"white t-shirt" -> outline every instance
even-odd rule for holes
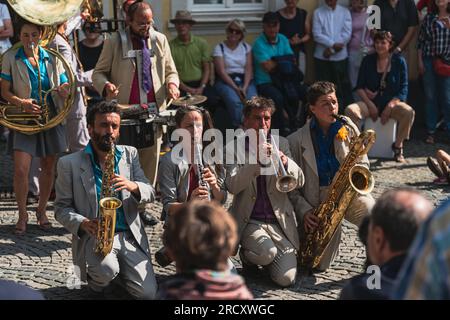
[[[9,13],[8,8],[5,4],[0,4],[0,27],[4,27],[4,20],[11,20],[11,18]],[[4,53],[7,49],[11,47],[11,43],[8,37],[5,39],[1,39],[0,42],[0,54]]]
[[[246,56],[251,50],[251,46],[247,43],[241,41],[236,48],[232,50],[226,46],[223,42],[217,45],[214,49],[213,53],[213,57],[223,57],[224,61],[225,71],[228,74],[236,73],[245,74]]]

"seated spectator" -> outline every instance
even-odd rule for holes
[[[280,21],[280,33],[286,36],[289,40],[291,47],[294,52],[298,66],[304,75],[306,72],[306,52],[305,43],[308,42],[311,36],[311,17],[306,10],[297,7],[299,0],[285,0],[285,7],[277,11]]]
[[[432,183],[439,184],[450,184],[450,155],[440,148],[436,153],[436,159],[432,157],[427,157],[427,164],[429,168],[437,177]]]
[[[227,262],[237,243],[237,229],[235,221],[223,207],[216,203],[197,200],[185,204],[175,213],[172,220],[163,233],[163,242],[170,256],[175,260],[177,274],[171,276],[160,285],[159,298],[175,300],[247,300],[253,298],[242,277],[229,271]]]
[[[379,266],[381,272],[379,282],[379,287],[372,288],[368,287],[375,273],[364,273],[353,278],[349,282],[341,291],[340,299],[348,300],[365,299],[363,300],[382,299],[389,299],[392,293],[393,287],[399,271],[406,256],[407,251],[414,239],[416,233],[419,227],[428,216],[432,210],[432,206],[430,202],[424,198],[421,194],[411,189],[399,189],[386,191],[378,200],[372,210],[368,230],[366,251],[369,259],[374,265]]]
[[[9,38],[13,37],[14,34],[13,27],[7,5],[0,3],[0,54],[2,54],[8,49],[11,47],[11,43]]]
[[[409,138],[410,131],[414,120],[415,112],[406,102],[408,91],[408,75],[406,62],[403,56],[397,53],[391,53],[393,49],[393,42],[391,33],[386,31],[379,31],[374,35],[375,49],[376,52],[365,57],[362,62],[360,67],[356,89],[362,101],[349,105],[345,110],[345,115],[351,118],[353,122],[361,128],[361,121],[368,117],[375,121],[380,117],[381,125],[387,123],[388,119],[392,118],[398,122],[398,128],[395,141],[392,145],[395,161],[400,162],[406,162],[403,153],[403,143],[405,139]]]
[[[273,128],[280,130],[281,135],[287,135],[299,126],[296,122],[296,118],[298,113],[299,101],[303,101],[306,95],[306,89],[301,84],[303,76],[295,65],[295,57],[288,40],[285,36],[279,33],[280,23],[278,14],[274,12],[267,12],[263,17],[262,21],[263,25],[263,33],[256,39],[253,47],[253,51],[255,74],[255,82],[257,86],[258,93],[262,96],[273,100],[275,104],[275,112],[273,116]]]
[[[257,95],[256,88],[253,82],[253,71],[251,47],[248,43],[244,42],[245,33],[246,31],[244,22],[238,19],[234,19],[227,24],[226,29],[226,40],[216,46],[213,52],[214,64],[217,76],[215,82],[215,89],[224,102],[232,120],[232,124],[234,128],[240,127],[242,120],[243,101]]]
[[[450,240],[450,201],[447,201],[434,211],[431,215],[423,224],[417,234],[399,273],[396,288],[392,297],[395,299],[416,300],[446,300],[450,299]]]
[[[210,75],[210,53],[207,41],[203,38],[193,35],[191,32],[192,27],[196,22],[188,11],[181,10],[176,12],[175,18],[169,21],[175,25],[177,36],[169,42],[172,56],[177,69],[180,81],[180,91],[182,96],[187,94],[192,95],[202,95],[207,97],[207,101],[204,105],[209,111],[213,113],[216,107],[219,102],[219,98],[214,88],[209,85]]]

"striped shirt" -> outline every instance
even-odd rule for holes
[[[443,205],[436,209],[420,228],[412,245],[398,278],[399,280],[393,298],[398,299],[420,299],[433,300],[450,299],[450,200],[448,200]]]
[[[445,61],[450,62],[450,29],[446,28],[443,22],[439,20],[437,14],[431,13],[426,15],[421,25],[419,33],[418,40],[417,48],[422,50],[422,56],[431,56],[433,57],[438,56],[445,60]]]

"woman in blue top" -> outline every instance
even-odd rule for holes
[[[67,94],[68,81],[61,62],[48,52],[37,45],[42,37],[42,27],[25,21],[21,26],[19,32],[19,37],[23,46],[7,52],[3,57],[1,79],[1,93],[4,99],[13,105],[21,107],[24,112],[32,114],[42,114],[40,96],[44,97],[46,91],[52,88],[57,88],[57,92],[54,96],[48,95],[47,103],[49,107],[49,119],[55,116]],[[46,214],[46,207],[51,191],[55,174],[54,169],[57,154],[66,151],[66,143],[64,129],[61,124],[51,129],[31,135],[15,132],[12,137],[12,147],[14,155],[14,189],[19,211],[19,219],[16,225],[15,233],[21,235],[25,233],[28,219],[28,214],[26,210],[26,202],[28,191],[28,177],[31,161],[34,156],[40,158],[41,171],[39,179],[40,191],[39,203],[36,212],[38,224],[43,230],[51,227]],[[37,65],[34,56],[40,66],[42,92],[39,94]]]
[[[395,142],[391,145],[394,152],[394,159],[398,162],[406,162],[403,153],[403,143],[405,139],[409,137],[410,132],[414,119],[415,112],[406,102],[408,91],[408,73],[405,59],[400,54],[392,53],[394,47],[394,43],[391,33],[387,31],[379,31],[374,35],[375,53],[366,56],[363,60],[359,71],[356,89],[358,94],[362,100],[347,107],[345,113],[356,124],[360,127],[361,121],[370,116],[374,122],[380,117],[381,124],[385,124],[390,117],[398,122],[398,128]]]

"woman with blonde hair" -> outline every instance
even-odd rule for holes
[[[216,77],[215,87],[218,93],[222,98],[231,117],[233,127],[240,127],[242,120],[243,101],[257,95],[256,87],[253,83],[253,72],[251,46],[244,41],[246,30],[244,22],[238,19],[234,19],[227,24],[226,29],[226,40],[218,44],[213,51],[214,63],[217,76]]]

